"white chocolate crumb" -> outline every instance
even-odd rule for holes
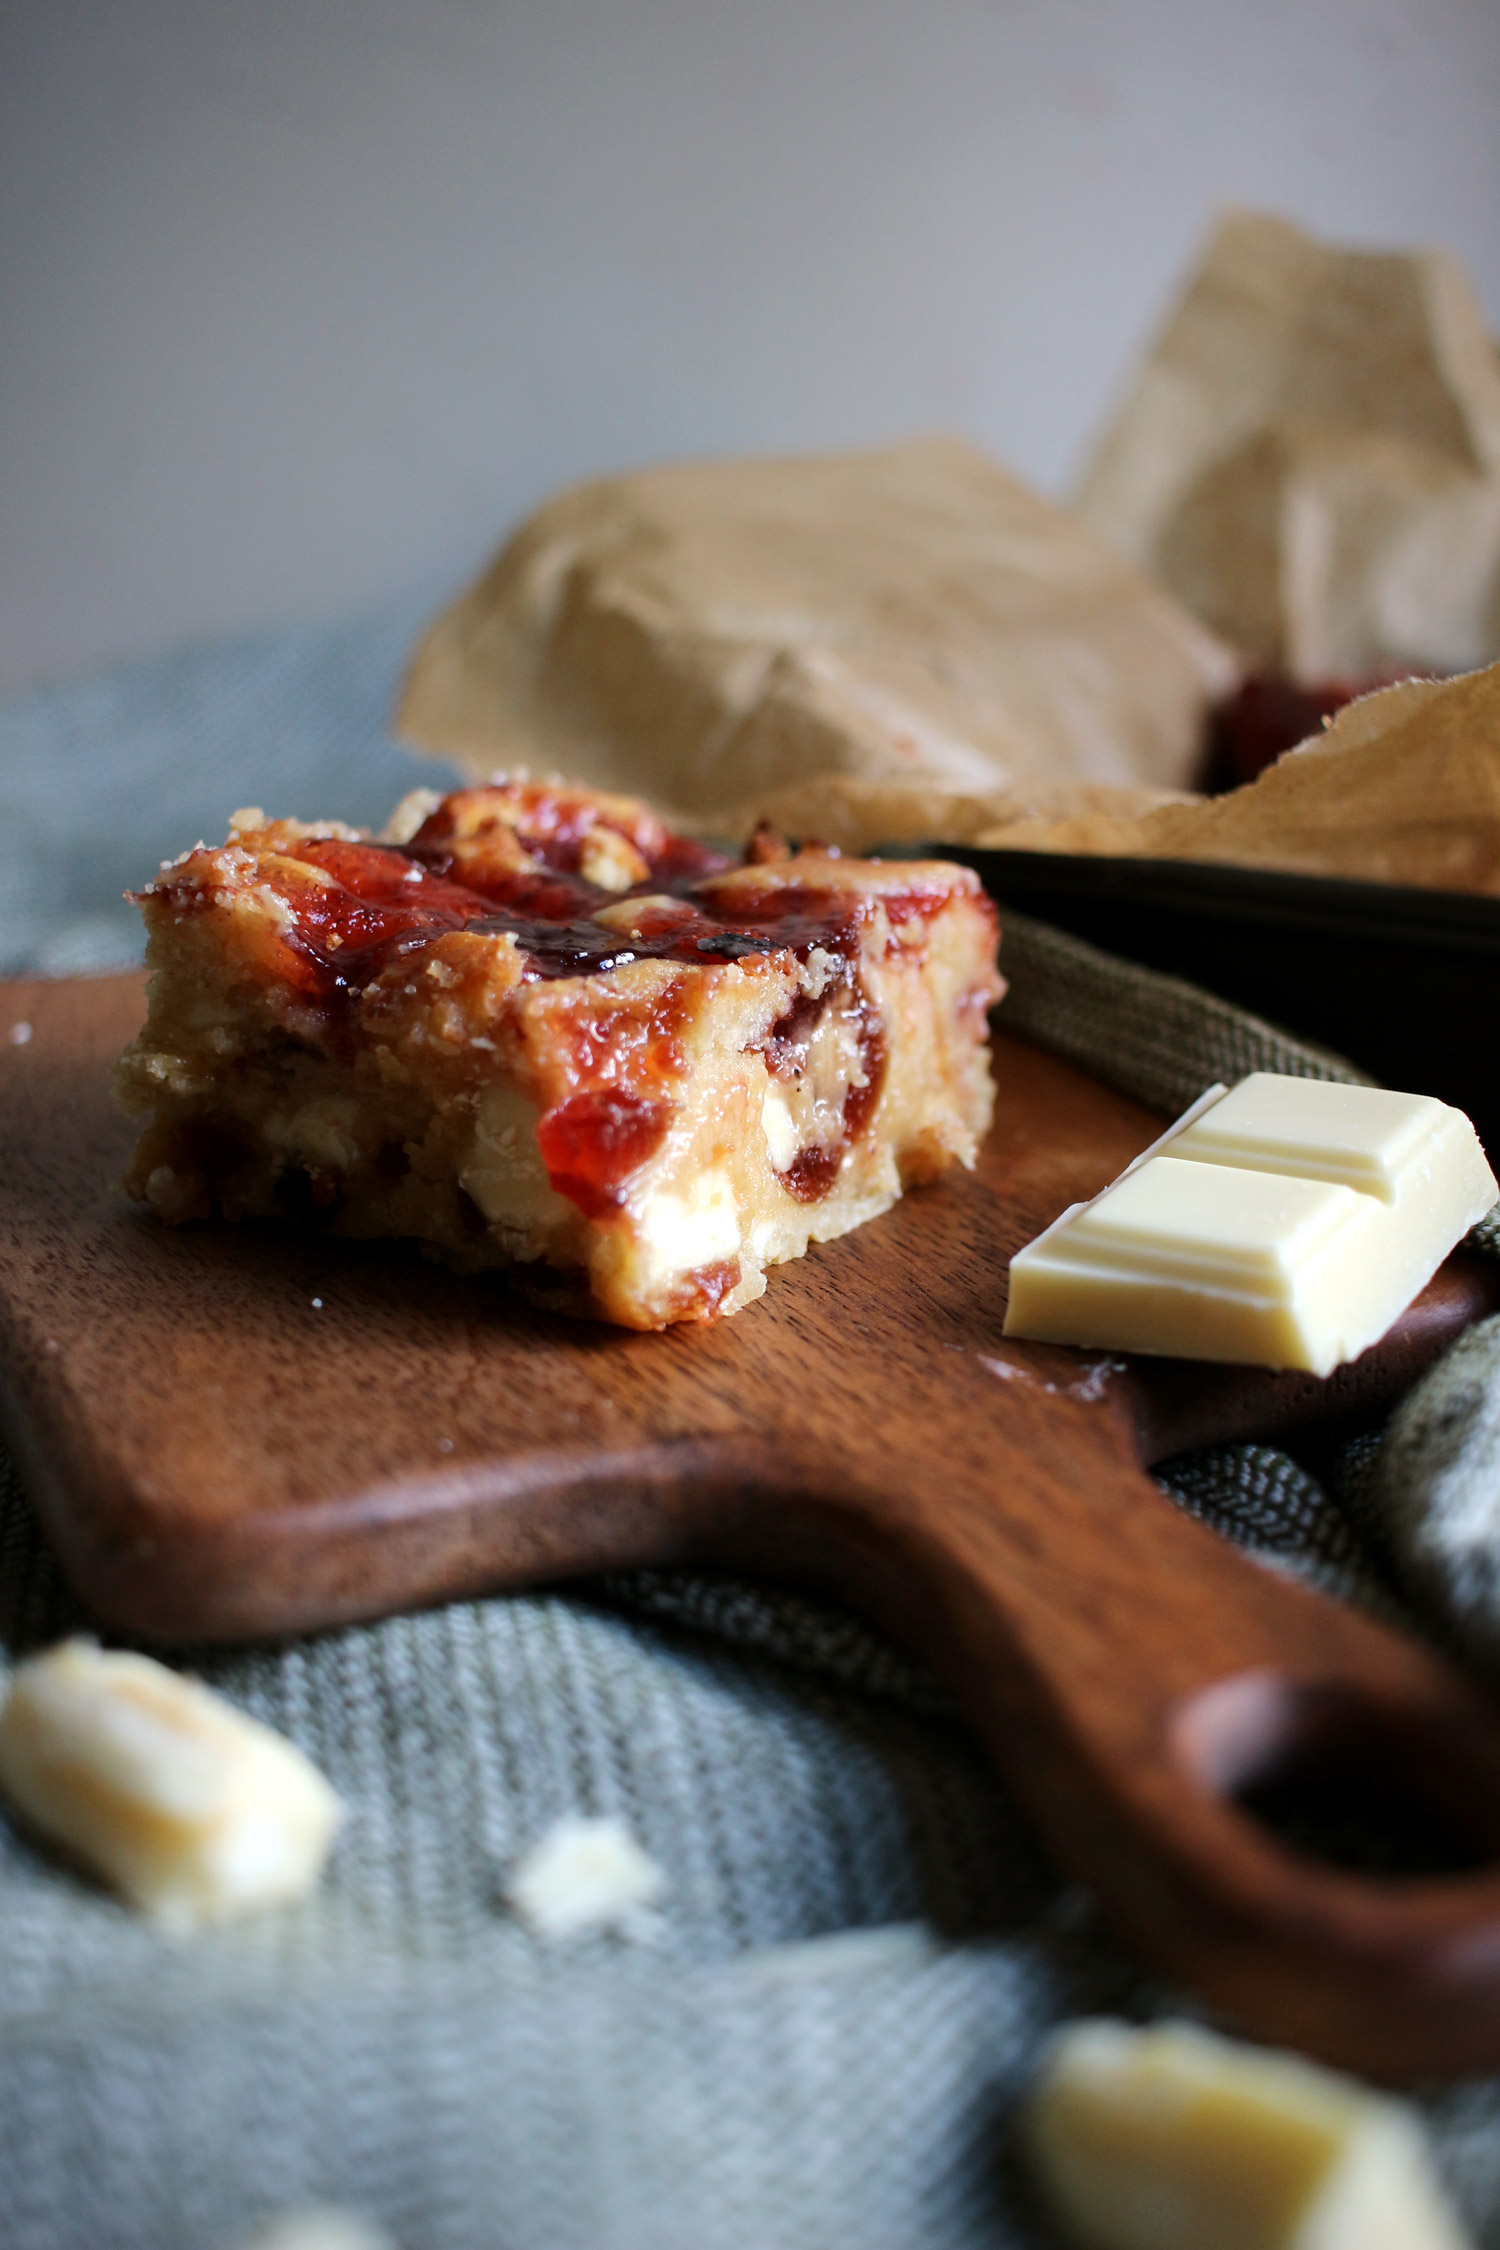
[[[65,1848],[130,1902],[166,1926],[187,1930],[297,1898],[317,1881],[343,1813],[333,1789],[297,1747],[201,1684],[145,1656],[102,1649],[79,1637],[19,1665],[0,1717],[0,1789],[36,1832]]]
[[[617,1817],[590,1818],[571,1816],[557,1820],[518,1862],[507,1885],[508,1901],[541,1937],[557,1939],[608,1929],[627,1931],[665,1889],[665,1873],[634,1839],[625,1823]]]

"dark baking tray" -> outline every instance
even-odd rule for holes
[[[945,848],[944,855],[972,864],[995,899],[1142,964],[1183,977],[1310,1039],[1331,1046],[1388,1085],[1436,1094],[1469,1112],[1492,1154],[1500,1147],[1500,1045],[1495,1014],[1500,992],[1500,898],[1210,864]]]

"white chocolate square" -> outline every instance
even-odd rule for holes
[[[1451,1161],[1462,1142],[1473,1140],[1473,1129],[1463,1114],[1431,1096],[1256,1072],[1240,1082],[1171,1142],[1177,1157],[1305,1178],[1332,1180],[1391,1204]]]
[[[1458,1240],[1496,1201],[1497,1188],[1471,1124],[1462,1113],[1428,1097],[1260,1073],[1204,1108],[1089,1204],[1075,1207],[1013,1258],[1005,1334],[1052,1342],[1328,1373],[1375,1342],[1420,1291]]]

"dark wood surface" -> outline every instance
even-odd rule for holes
[[[1088,1884],[1129,1941],[1256,2031],[1387,2077],[1500,2066],[1500,1715],[1428,1650],[1255,1564],[1162,1498],[1143,1465],[1210,1438],[1330,1434],[1391,1402],[1468,1321],[1497,1302],[1496,1268],[1456,1257],[1382,1345],[1327,1381],[1033,1347],[1001,1336],[1007,1257],[1069,1202],[1098,1190],[1156,1133],[1161,1120],[1048,1054],[1000,1036],[998,1117],[977,1172],[914,1194],[886,1218],[773,1274],[766,1298],[729,1322],[646,1337],[551,1319],[396,1249],[343,1245],[268,1227],[165,1230],[127,1205],[116,1186],[130,1134],[108,1097],[109,1067],[141,1013],[137,977],[0,986],[0,1362],[5,1428],[71,1584],[107,1624],[176,1643],[308,1629],[452,1596],[635,1564],[725,1564],[838,1595],[926,1653],[949,1680],[1061,1866]],[[1329,1788],[1353,1774],[1429,1818],[1467,1872],[1376,1878],[1310,1858],[1241,1807],[1245,1792]]]

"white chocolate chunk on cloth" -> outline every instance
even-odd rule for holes
[[[1253,2048],[1177,2021],[1142,2029],[1098,2019],[1066,2026],[1053,2038],[1023,2125],[1031,2168],[1048,2204],[1078,2250],[1466,2250],[1466,2239],[1431,2168],[1420,2119],[1408,2106],[1295,2056]]]
[[[601,1930],[631,1931],[666,1887],[663,1870],[637,1842],[621,1819],[568,1817],[557,1821],[519,1861],[506,1888],[509,1902],[540,1937],[558,1940]]]
[[[296,1898],[316,1882],[343,1814],[337,1795],[298,1748],[198,1683],[145,1656],[106,1650],[80,1637],[20,1665],[0,1717],[0,1791],[34,1831],[65,1849],[132,1903],[165,1925],[182,1929],[218,1922]]]
[[[235,2244],[235,2250],[397,2250],[391,2235],[356,2212],[338,2205],[309,2205],[278,2213],[250,2236]]]

